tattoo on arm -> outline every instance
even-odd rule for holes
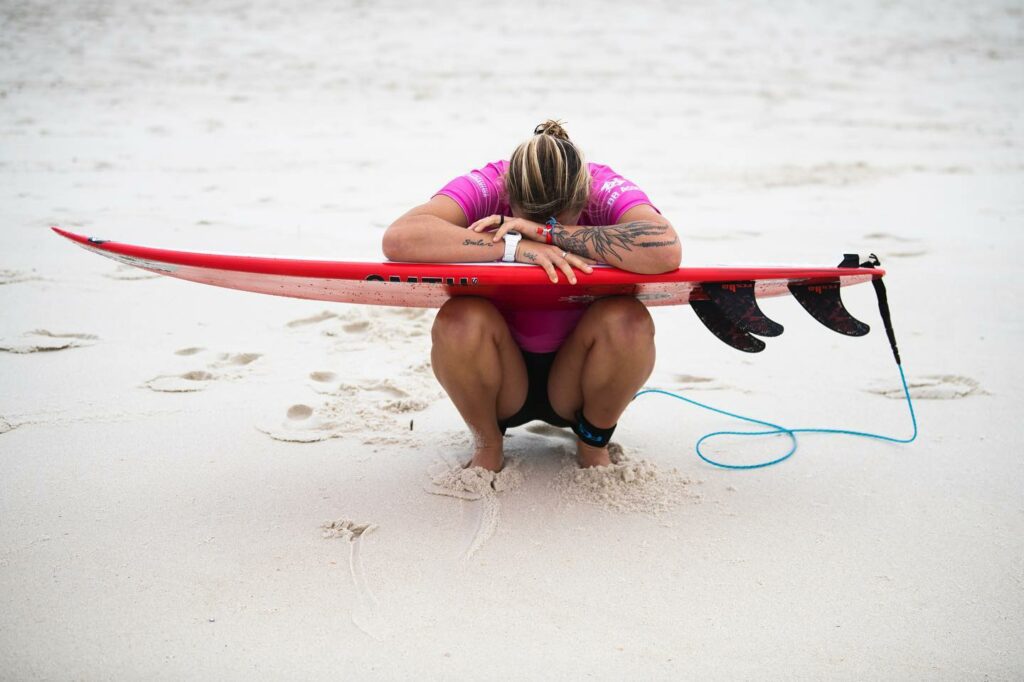
[[[483,239],[475,240],[465,239],[462,245],[486,246],[488,246]]]
[[[528,251],[524,251],[522,255],[526,258],[532,262],[535,262],[537,258],[536,254],[532,252]]]
[[[553,242],[561,248],[586,257],[597,258],[608,263],[611,256],[623,261],[622,251],[631,251],[635,248],[653,248],[673,245],[678,241],[677,237],[665,239],[669,230],[668,226],[659,223],[647,221],[636,221],[628,223],[604,226],[582,227],[571,233],[561,225],[556,225],[552,232]]]

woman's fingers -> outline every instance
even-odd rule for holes
[[[556,265],[565,273],[569,283],[575,285],[577,282],[576,275],[567,259],[561,258],[556,261]]]
[[[499,225],[502,221],[502,215],[491,215],[474,222],[468,229],[478,232],[484,231],[491,227]]]
[[[589,266],[594,262],[586,258],[578,256],[574,254],[568,254],[566,258],[568,262],[584,272],[589,274],[593,272],[593,268]]]
[[[508,232],[512,229],[512,225],[509,221],[505,221],[505,224],[499,228],[495,231],[493,237],[492,242],[496,242],[502,239],[505,235]]]
[[[542,257],[538,261],[547,273],[550,280],[554,283],[558,283],[558,277],[555,268],[549,259]]]

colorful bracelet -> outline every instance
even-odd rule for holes
[[[546,226],[543,230],[543,234],[545,238],[545,241],[548,245],[553,243],[552,231],[558,224],[556,218],[550,217],[546,222]]]

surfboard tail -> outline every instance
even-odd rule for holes
[[[699,285],[707,300],[691,299],[690,304],[703,324],[720,340],[741,351],[754,353],[763,351],[766,344],[755,336],[772,337],[780,335],[784,330],[782,325],[768,318],[758,306],[755,295],[755,281],[737,281],[733,282],[706,282]],[[844,306],[840,293],[841,283],[838,278],[831,278],[789,283],[788,288],[791,294],[814,319],[835,332],[849,336],[863,336],[869,333],[870,326],[854,318]],[[863,263],[857,254],[845,254],[839,268],[874,268],[880,264],[874,253]]]

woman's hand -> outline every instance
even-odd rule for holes
[[[566,251],[554,245],[529,243],[524,240],[519,242],[516,253],[516,262],[538,265],[544,268],[553,284],[558,282],[558,269],[564,273],[570,284],[576,285],[577,279],[574,267],[588,274],[594,272],[591,266],[595,261]],[[508,225],[507,219],[504,225]]]
[[[492,242],[497,242],[504,238],[505,234],[511,231],[519,233],[524,239],[517,245],[516,262],[538,265],[544,268],[553,283],[558,283],[558,270],[562,271],[571,284],[577,284],[577,279],[574,267],[585,273],[589,274],[593,272],[592,266],[596,261],[564,250],[556,245],[544,243],[546,226],[525,219],[496,215],[492,215],[475,222],[468,229],[478,233],[493,230]]]
[[[522,218],[509,217],[500,215],[492,215],[481,219],[470,225],[468,229],[477,232],[481,232],[494,230],[492,237],[493,243],[501,240],[507,232],[514,231],[518,233],[525,239],[540,242],[546,242],[544,233],[547,228],[546,225],[539,224]]]

